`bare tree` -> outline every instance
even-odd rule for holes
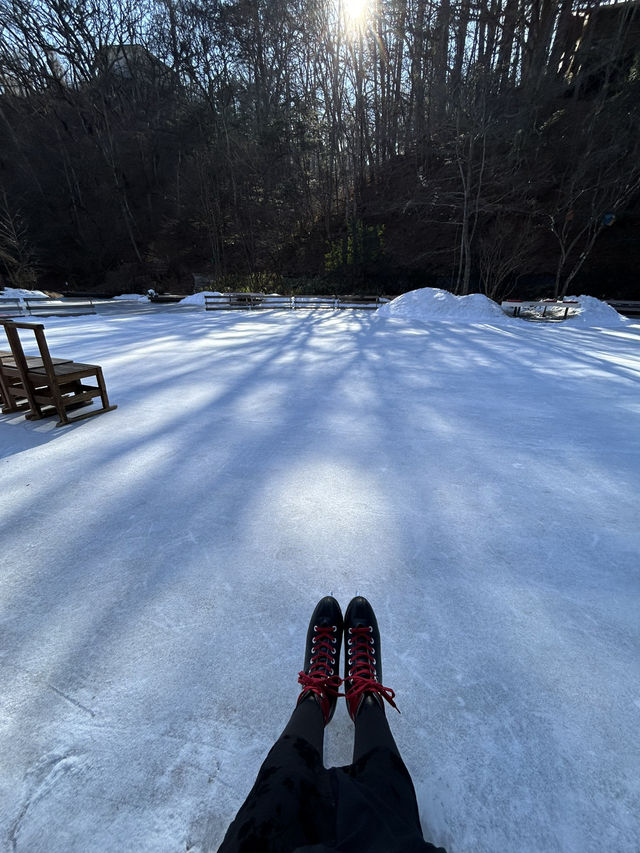
[[[601,232],[610,226],[640,190],[640,120],[634,107],[637,95],[636,86],[629,85],[624,93],[612,99],[604,86],[593,101],[572,101],[563,120],[550,123],[548,144],[554,145],[555,175],[551,187],[551,198],[547,205],[549,228],[556,241],[558,249],[555,283],[555,294],[563,297],[591,253]]]
[[[36,283],[38,270],[34,251],[29,239],[26,221],[20,211],[11,209],[6,194],[3,190],[0,194],[0,261],[10,284],[16,288],[33,289]]]
[[[514,211],[505,211],[497,216],[484,227],[477,237],[477,261],[482,289],[488,297],[499,302],[514,292],[520,276],[526,272],[540,250],[541,244],[541,225],[533,214],[522,213],[518,214]]]

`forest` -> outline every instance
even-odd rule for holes
[[[95,0],[0,0],[0,285],[110,294],[155,289],[185,294],[202,287],[290,292],[396,293],[426,285],[444,287],[456,293],[482,292],[493,298],[586,292],[599,296],[637,298],[636,272],[640,262],[640,15],[639,2],[555,0]]]

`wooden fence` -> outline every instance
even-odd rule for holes
[[[5,297],[0,296],[0,316],[5,318],[25,316],[41,317],[95,314],[96,310],[92,299],[53,299],[45,297],[27,297],[23,298]]]
[[[376,310],[380,305],[389,301],[386,297],[374,296],[294,296],[288,297],[277,295],[270,295],[255,293],[227,293],[225,294],[205,294],[205,307],[206,311],[233,310],[241,309],[250,310],[329,310],[355,309]]]

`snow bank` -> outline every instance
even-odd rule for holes
[[[47,298],[47,294],[39,290],[32,290],[17,288],[5,287],[2,291],[2,296],[6,298],[33,298],[38,297]]]
[[[495,302],[482,294],[476,293],[463,296],[457,296],[443,289],[431,288],[422,288],[404,294],[377,309],[377,316],[402,318],[429,321],[436,320],[453,320],[467,322],[504,322],[510,319]]]
[[[180,301],[180,305],[200,305],[204,306],[205,302],[205,296],[219,296],[223,295],[219,292],[207,291],[203,291],[186,297]]]
[[[403,294],[385,305],[381,306],[375,314],[380,317],[396,317],[421,321],[447,320],[461,322],[502,322],[513,323],[515,319],[505,314],[498,304],[484,295],[476,293],[465,296],[457,296],[443,289],[423,288]],[[567,301],[580,301],[580,310],[577,314],[562,321],[563,325],[586,327],[608,327],[628,324],[630,321],[605,302],[590,296],[582,295],[567,297]]]
[[[580,301],[580,311],[576,314],[568,318],[564,321],[565,325],[588,327],[609,327],[629,324],[630,320],[620,314],[609,304],[591,296],[583,295],[577,296],[565,297],[569,301]]]
[[[147,295],[131,293],[132,294],[124,294],[117,296],[113,297],[113,301],[125,301],[148,302],[148,297]]]

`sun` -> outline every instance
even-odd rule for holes
[[[369,0],[342,0],[343,12],[347,26],[353,28],[362,23],[367,15],[369,4]]]

